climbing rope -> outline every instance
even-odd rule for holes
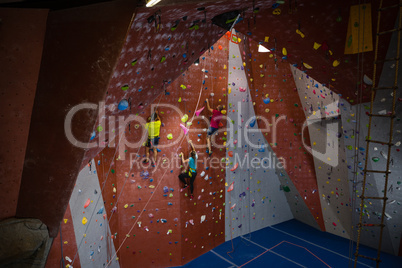
[[[129,233],[131,232],[146,209],[149,203],[153,197],[155,193],[159,187],[165,176],[168,170],[169,169],[166,169],[154,190],[151,194],[150,198],[149,198],[141,211],[140,215],[137,218],[133,224],[128,232]],[[120,250],[123,245],[128,237],[126,235],[125,237],[118,248],[117,249],[115,253],[110,259],[106,266],[107,268],[111,263],[112,261]],[[203,85],[201,85],[201,90],[200,88],[199,96],[195,110],[192,118],[190,122],[192,122],[194,119],[195,112],[197,111],[203,87]],[[185,134],[181,139],[181,141],[175,152],[177,153],[178,150],[181,146],[186,136]],[[204,68],[205,66],[205,61],[204,63]],[[188,129],[192,126],[190,125]]]
[[[364,53],[360,52],[360,38],[358,38],[357,43],[358,48],[357,59],[357,67],[356,82],[356,86],[358,86],[357,95],[358,102],[355,114],[356,118],[353,131],[355,137],[354,144],[353,165],[353,169],[351,201],[352,212],[351,217],[350,233],[349,244],[349,267],[351,267],[353,262],[354,246],[355,234],[354,221],[354,217],[356,208],[357,190],[359,170],[359,152],[360,144],[361,118],[361,109],[363,98],[363,93],[362,88],[361,81],[363,81],[364,69]],[[363,29],[365,28],[365,13],[363,13]],[[359,9],[358,16],[359,22],[361,14],[360,8]],[[362,41],[364,45],[364,31],[363,30],[362,36]],[[360,27],[358,27],[358,36],[360,36]],[[359,7],[362,2],[359,0]]]
[[[112,168],[112,164],[115,158],[116,158],[117,152],[118,150],[116,149],[114,154],[111,160],[109,168],[106,174],[106,177],[102,187],[100,195],[98,197],[94,207],[96,208],[99,202],[106,185],[106,183],[108,179]],[[73,265],[75,260],[76,260],[79,250],[85,237],[83,236],[80,240],[80,242],[77,247],[77,250],[72,261],[71,265]],[[84,234],[86,234],[92,220],[95,213],[95,209],[94,209],[86,225],[86,227],[84,231]],[[118,147],[124,135],[119,135],[121,136],[118,143],[117,144]],[[140,146],[137,152],[137,153],[137,155],[141,148]],[[103,168],[103,174],[105,174],[104,169],[104,165]],[[103,153],[102,155],[102,164],[103,162]],[[156,96],[153,101],[158,97],[159,96]],[[139,116],[137,114],[134,119]],[[125,185],[126,179],[125,181],[123,186]],[[112,211],[112,216],[113,214],[113,209]]]

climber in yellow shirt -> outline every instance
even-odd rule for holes
[[[153,160],[154,164],[156,163],[157,153],[157,148],[159,141],[160,130],[161,124],[161,120],[159,116],[158,111],[155,111],[155,113],[151,115],[150,120],[151,121],[147,123],[145,127],[148,132],[148,138],[146,144],[145,143],[146,149],[146,159],[142,162],[145,163],[149,163],[149,156],[151,148],[153,151]]]

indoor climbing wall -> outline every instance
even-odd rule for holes
[[[228,127],[228,149],[227,156],[229,163],[226,173],[226,222],[225,227],[226,241],[234,238],[293,218],[290,208],[285,196],[285,189],[288,193],[289,187],[281,184],[277,170],[283,169],[283,163],[275,154],[268,144],[259,128],[259,123],[255,115],[245,72],[238,44],[230,41],[229,48],[229,81],[228,119],[230,123]]]
[[[229,1],[231,2],[209,2],[207,6],[197,3],[184,4],[177,6],[172,5],[138,8],[133,16],[133,20],[127,33],[125,42],[110,80],[109,86],[104,98],[106,105],[104,115],[95,125],[91,138],[101,144],[110,140],[110,136],[124,131],[124,126],[116,126],[114,134],[109,127],[109,116],[127,116],[132,113],[140,112],[155,100],[163,90],[164,83],[173,81],[188,68],[227,31],[213,23],[212,19],[226,12],[233,12],[229,15],[221,19],[223,27],[230,27],[237,15],[237,10],[244,8],[245,4],[242,0]],[[88,150],[84,163],[99,154],[99,147]]]
[[[352,89],[356,86],[356,75],[355,68],[360,63],[368,76],[372,77],[372,64],[374,60],[374,51],[364,53],[364,61],[359,60],[358,54],[344,54],[345,46],[350,45],[350,40],[347,34],[350,17],[350,8],[353,3],[347,2],[335,2],[331,3],[320,1],[293,2],[289,1],[276,1],[269,4],[264,0],[250,1],[254,4],[242,16],[242,20],[236,25],[236,29],[257,42],[265,42],[269,49],[276,48],[279,62],[283,56],[290,63],[309,70],[309,74],[322,83],[331,83],[330,89],[343,96],[347,100],[355,104],[359,102],[367,102],[370,98],[370,90],[365,90],[360,100]],[[397,13],[397,9],[388,9],[381,17],[380,31],[388,30],[393,28]],[[379,58],[384,58],[389,45],[389,36],[384,36],[381,41],[378,52]],[[371,7],[372,11],[372,26],[377,22],[377,11],[379,2],[373,2]],[[353,16],[354,33],[359,26],[358,16]],[[386,3],[391,6],[397,4],[397,0],[391,0]],[[282,55],[282,50],[285,46],[288,55]],[[380,72],[382,66],[378,66]],[[348,42],[344,42],[347,37]]]
[[[243,64],[247,77],[254,109],[257,117],[266,118],[268,122],[261,128],[265,137],[278,157],[284,159],[284,170],[298,191],[290,193],[294,197],[287,201],[294,206],[295,218],[321,230],[325,230],[323,221],[317,182],[314,167],[313,157],[308,152],[304,145],[310,146],[310,140],[307,129],[303,130],[305,119],[301,104],[288,62],[282,55],[282,48],[271,48],[265,41],[261,44],[270,48],[271,52],[263,53],[258,51],[259,44],[245,36],[239,35],[243,40],[239,45],[242,56]],[[307,213],[304,209],[306,204],[311,213]]]
[[[368,133],[370,103],[364,103],[353,106],[341,99],[341,111],[348,170],[348,178],[351,182],[353,211],[353,223],[357,224],[359,220],[360,205],[362,189],[366,151],[366,140]],[[390,173],[386,193],[388,198],[385,216],[382,249],[386,252],[397,255],[400,249],[402,226],[398,223],[402,222],[402,217],[398,210],[401,205],[401,187],[402,181],[400,173],[402,156],[400,151],[401,139],[401,118],[402,96],[400,90],[396,99],[395,115],[393,133],[393,146],[391,150],[391,159],[389,169]],[[386,170],[386,163],[388,145],[370,143],[367,170]],[[372,117],[372,130],[370,136],[373,140],[388,142],[390,131],[390,118]],[[363,224],[375,224],[380,223],[380,217],[382,213],[382,200],[368,199],[363,209],[364,214],[363,219]],[[384,174],[368,173],[367,178],[365,196],[382,196],[384,192]],[[386,114],[390,112],[392,105],[392,94],[388,91],[377,91],[374,104],[373,114]],[[372,227],[363,227],[362,231],[361,242],[366,245],[377,248],[380,228]],[[395,66],[394,62],[386,62],[378,84],[379,87],[391,86],[394,82]],[[396,34],[394,34],[386,58],[394,57],[396,53]],[[372,81],[367,77],[363,77],[363,87],[372,87]],[[398,78],[398,87],[402,86]],[[399,69],[399,79],[402,73]]]
[[[319,193],[326,231],[349,239],[352,230],[351,225],[351,212],[349,186],[345,149],[342,134],[342,127],[339,108],[339,96],[301,70],[291,65],[292,73],[304,112],[306,118],[306,122],[305,126],[308,130],[311,141],[310,153],[313,155]]]
[[[137,8],[113,74],[105,98],[107,107],[105,120],[96,122],[93,134],[96,141],[103,142],[110,133],[108,126],[108,116],[126,115],[130,112],[137,112],[150,103],[162,90],[163,81],[172,81],[225,33],[223,29],[212,23],[211,19],[225,13],[234,12],[225,18],[222,25],[228,30],[240,11],[241,15],[236,26],[237,30],[258,42],[268,42],[272,48],[275,43],[279,49],[286,46],[289,50],[288,59],[290,63],[301,65],[306,64],[315,78],[321,81],[332,81],[336,91],[352,101],[356,101],[354,93],[346,89],[355,82],[353,69],[358,61],[356,55],[343,55],[345,43],[344,38],[348,24],[349,5],[336,5],[320,2],[297,3],[289,6],[283,3],[268,3],[264,0],[249,1],[233,0],[227,1],[210,2],[202,4],[193,3],[177,5],[158,6],[150,8]],[[93,148],[87,152],[84,164],[99,153],[99,148]],[[374,53],[367,53],[364,67],[370,66]],[[108,64],[101,59],[94,67],[99,69]],[[130,108],[125,111],[116,108],[119,103]],[[388,20],[381,25],[385,29],[392,28]],[[384,54],[384,48],[381,44],[379,55]],[[390,12],[389,17],[395,17],[396,12]],[[368,100],[366,91],[364,101]],[[374,3],[372,9],[376,8],[377,3]],[[375,14],[372,19],[377,19]],[[342,67],[334,69],[338,65]]]
[[[105,186],[102,192],[105,202],[105,211],[112,214],[108,217],[112,239],[117,253],[110,256],[112,260],[118,260],[121,267],[130,267],[133,263],[142,267],[164,267],[184,264],[224,242],[225,196],[225,167],[226,120],[221,120],[222,128],[213,139],[215,143],[212,156],[208,158],[206,154],[206,133],[211,113],[206,108],[205,99],[208,98],[213,109],[220,104],[226,106],[227,100],[227,83],[228,39],[222,38],[199,57],[199,66],[192,65],[173,82],[167,82],[162,93],[145,109],[141,110],[126,127],[124,134],[108,141],[108,145],[95,159],[100,184]],[[145,152],[142,138],[145,133],[143,127],[151,113],[152,107],[158,110],[162,123],[156,165],[143,163]],[[198,172],[194,188],[194,199],[189,199],[189,188],[182,192],[178,178],[181,162],[179,155],[182,151],[188,157],[190,148],[186,139],[192,140],[198,153]],[[117,150],[118,144],[124,142],[126,145],[122,151]],[[195,116],[195,111],[204,107],[199,116]],[[184,130],[189,131],[186,136]]]
[[[224,37],[210,47],[200,59],[200,65],[191,67],[186,74],[175,81],[175,89],[180,85],[191,85],[190,90],[184,89],[185,106],[183,110],[191,117],[195,110],[197,97],[200,100],[196,110],[206,107],[192,123],[190,138],[198,148],[199,153],[198,170],[194,193],[195,198],[190,202],[182,196],[180,202],[181,209],[180,213],[182,230],[182,254],[183,264],[205,253],[224,242],[225,204],[225,148],[227,137],[227,121],[224,116],[219,124],[221,128],[211,137],[212,147],[212,154],[209,158],[206,153],[206,136],[210,118],[212,114],[207,110],[205,99],[208,98],[211,108],[216,109],[218,105],[222,105],[226,112],[227,106],[227,91],[228,75],[227,70],[229,50],[228,45],[229,41]],[[180,90],[174,93],[177,97],[172,98],[176,100],[180,95]],[[188,148],[184,140],[183,149]],[[187,152],[183,151],[187,157]]]
[[[69,204],[70,204],[72,219],[74,227],[76,242],[78,249],[73,255],[69,256],[71,261],[67,260],[66,263],[76,267],[76,263],[80,263],[81,267],[103,267],[109,262],[110,258],[115,252],[115,248],[110,239],[111,237],[108,222],[108,218],[111,212],[106,210],[104,200],[102,196],[102,189],[100,185],[95,161],[93,159],[88,165],[81,170],[77,179]],[[119,263],[115,258],[107,267],[119,267]]]

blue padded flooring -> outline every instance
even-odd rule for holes
[[[343,268],[348,267],[353,267],[355,261],[349,259],[349,240],[332,234],[320,231],[296,220],[291,220],[279,224],[256,231],[244,236],[233,239],[233,250],[231,241],[226,242],[181,267],[202,268],[206,267],[211,268],[244,267],[246,268],[257,267],[335,267]],[[380,267],[389,268],[402,268],[402,258],[381,252],[381,260]],[[367,259],[359,258],[357,268],[376,267],[376,262]],[[376,257],[376,250],[361,245],[359,253],[371,257]],[[355,253],[354,247],[351,254]]]

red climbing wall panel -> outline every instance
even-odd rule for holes
[[[17,207],[21,178],[29,131],[31,117],[40,65],[48,11],[47,10],[9,9],[2,8],[0,12],[1,23],[0,32],[1,39],[0,50],[1,65],[0,70],[0,173],[1,180],[0,185],[1,190],[0,199],[0,220],[15,216]],[[24,165],[31,165],[32,161],[27,160]]]
[[[182,246],[182,252],[183,264],[191,260],[212,249],[225,241],[225,214],[224,214],[226,170],[224,165],[218,165],[222,158],[226,158],[226,149],[220,149],[212,147],[213,154],[208,159],[203,147],[199,156],[198,170],[199,170],[194,193],[195,200],[190,201],[186,198],[181,198]],[[200,70],[204,69],[209,72],[204,74],[205,85],[203,87],[199,108],[206,105],[202,102],[208,97],[212,108],[216,108],[217,105],[227,105],[228,70],[224,67],[228,65],[228,40],[223,37],[218,42],[213,45],[213,50],[204,54],[206,60],[200,60],[200,66],[192,66],[187,75],[176,80],[175,83],[180,84],[180,80],[184,82],[192,84],[192,91],[187,93],[188,102],[186,105],[187,111],[193,113],[198,97],[198,93],[202,80]],[[197,144],[206,145],[206,133],[199,130],[209,126],[200,120],[193,121],[194,128],[200,129],[195,133],[190,135],[191,139]],[[223,126],[219,135],[214,137],[216,142],[219,146],[224,146],[226,136],[224,130],[226,124],[225,120],[222,120]],[[205,109],[201,114],[208,118],[212,114]],[[206,216],[205,222],[200,224],[202,215]],[[194,219],[194,225],[188,224],[186,229],[186,223]],[[205,174],[203,178],[199,174],[205,170]],[[207,175],[210,177],[206,182],[205,178]],[[176,95],[181,93],[176,91]],[[201,133],[201,137],[196,136]]]
[[[276,46],[278,54],[282,57],[282,48],[286,47],[288,54],[288,63],[296,64],[300,67],[303,62],[308,64],[313,68],[309,71],[309,75],[336,92],[342,94],[342,97],[353,104],[358,102],[355,93],[358,84],[362,82],[357,78],[358,66],[360,72],[364,72],[368,77],[372,77],[373,71],[374,51],[366,52],[358,57],[358,54],[348,55],[344,54],[349,16],[350,6],[359,3],[348,1],[336,1],[332,2],[318,1],[309,1],[299,2],[287,1],[281,5],[276,4],[277,11],[274,9],[272,3],[268,4],[265,0],[255,1],[255,8],[259,8],[252,14],[246,13],[245,19],[236,25],[236,29],[250,37],[257,42],[263,42],[270,49]],[[381,18],[380,32],[394,28],[397,12],[397,8],[384,11]],[[381,38],[378,53],[378,58],[383,60],[387,51],[391,35],[386,35]],[[377,12],[379,1],[372,1],[372,31],[376,33],[377,21]],[[363,103],[370,100],[370,88],[365,87],[363,91]],[[383,5],[390,6],[397,4],[397,0],[391,0]],[[382,70],[381,64],[377,68],[377,80]],[[340,65],[333,67],[333,61],[339,60]],[[314,49],[315,42],[321,45],[318,49]],[[268,38],[268,42],[264,42]]]
[[[85,152],[84,148],[75,147],[67,138],[64,125],[67,114],[75,105],[89,102],[96,104],[103,99],[114,64],[120,52],[135,6],[132,1],[121,0],[76,8],[54,11],[49,13],[40,70],[31,120],[25,160],[26,164],[22,173],[21,185],[16,215],[20,217],[32,217],[41,219],[49,228],[50,236],[55,237],[69,201]],[[97,116],[97,111],[89,108],[76,113],[72,120],[71,130],[77,140],[84,142],[88,141]],[[53,204],[56,208],[47,204]]]
[[[251,95],[254,105],[256,116],[265,117],[272,126],[264,134],[278,158],[281,157],[285,160],[285,168],[287,173],[299,192],[310,211],[322,230],[325,230],[317,187],[313,158],[307,151],[303,145],[301,133],[303,124],[306,120],[290,68],[289,61],[283,60],[281,54],[277,53],[275,58],[275,52],[269,53],[258,53],[258,43],[241,35],[244,41],[239,44],[243,57]],[[310,141],[307,128],[304,129],[305,146],[310,146]],[[272,101],[267,104],[263,101],[268,98]]]
[[[189,200],[188,191],[181,192],[178,178],[181,162],[178,155],[181,151],[187,157],[190,150],[180,125],[182,115],[187,114],[191,120],[198,102],[198,108],[205,106],[204,99],[209,98],[212,107],[222,104],[226,106],[227,76],[227,69],[224,68],[228,59],[228,40],[223,38],[201,57],[199,66],[193,65],[166,88],[167,95],[161,94],[152,104],[157,105],[162,122],[157,167],[142,164],[145,147],[127,146],[121,154],[113,148],[104,149],[95,159],[101,185],[106,180],[103,196],[108,217],[115,204],[118,208],[110,223],[111,234],[117,233],[114,243],[121,267],[131,267],[133,263],[141,267],[164,267],[184,264],[224,242],[224,202],[225,164],[217,165],[225,155],[225,134],[223,129],[216,138],[216,142],[223,148],[214,148],[212,157],[208,159],[205,152],[207,123],[201,117],[209,118],[210,113],[206,109],[193,122],[188,136],[195,144],[199,153],[198,174],[195,183],[194,200]],[[142,134],[141,121],[147,119],[151,111],[150,106],[140,112],[138,118],[126,126],[125,135],[128,142],[133,144],[141,140]],[[172,134],[173,139],[167,139],[167,134]],[[200,223],[202,215],[205,215],[205,221]],[[210,162],[212,158],[215,162],[214,167]],[[116,141],[121,141],[123,137],[118,137]],[[206,174],[201,177],[202,170]],[[112,191],[116,186],[116,194]],[[208,174],[208,180],[204,179]],[[109,145],[113,144],[111,139]]]

